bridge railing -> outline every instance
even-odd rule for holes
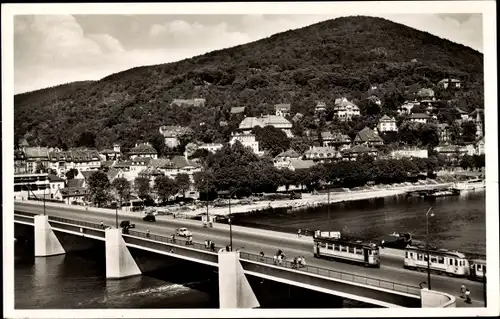
[[[246,260],[259,262],[271,265],[275,265],[286,268],[319,275],[336,279],[344,280],[361,284],[397,291],[414,295],[420,295],[420,288],[418,287],[406,285],[388,281],[344,272],[309,265],[298,267],[288,260],[283,261],[279,264],[272,258],[244,252],[240,252],[240,258]]]
[[[174,239],[172,236],[165,236],[153,234],[148,234],[144,232],[129,230],[127,234],[131,236],[149,239],[169,244],[184,245],[191,247],[195,249],[203,250],[208,251],[212,251],[211,248],[203,244],[192,241],[189,245],[187,239],[183,238],[179,238],[177,235]],[[223,247],[214,246],[213,252],[217,252]]]

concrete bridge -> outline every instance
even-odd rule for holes
[[[106,247],[106,276],[112,280],[142,274],[140,270],[127,248],[134,248],[207,265],[219,269],[219,296],[221,308],[247,308],[258,307],[259,303],[245,277],[252,276],[307,289],[339,297],[356,300],[383,307],[406,307],[417,308],[423,305],[434,306],[455,306],[455,297],[445,293],[431,292],[413,285],[311,265],[294,270],[290,262],[285,261],[282,265],[275,265],[272,258],[262,257],[255,253],[245,251],[237,252],[224,252],[223,247],[217,246],[214,251],[206,248],[204,244],[197,242],[187,245],[185,240],[177,239],[152,233],[130,230],[128,234],[122,234],[120,229],[112,228],[103,229],[100,224],[91,222],[54,216],[46,216],[21,210],[16,208],[14,218],[15,224],[34,226],[35,256],[47,256],[66,253],[64,249],[58,241],[57,234],[71,235],[104,242]],[[439,305],[427,303],[433,301],[439,300]],[[436,294],[442,297],[436,299]]]

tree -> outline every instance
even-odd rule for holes
[[[167,176],[160,176],[155,179],[155,183],[154,187],[157,195],[160,201],[164,203],[164,202],[168,201],[169,197],[174,195],[178,192],[178,188],[176,186],[175,181]]]
[[[462,123],[462,138],[463,142],[467,143],[474,142],[476,138],[476,126],[474,122],[470,121],[466,121]]]
[[[78,145],[76,146],[84,147],[95,148],[95,139],[96,137],[94,133],[92,132],[86,132],[88,131],[81,133],[76,143]]]
[[[151,192],[151,187],[149,178],[142,176],[140,176],[134,179],[134,186],[135,190],[140,198],[143,200],[150,196]]]
[[[68,171],[67,171],[65,175],[68,180],[73,179],[77,176],[79,172],[78,171],[78,170],[73,168]]]
[[[49,170],[48,168],[48,173],[53,175],[57,175],[57,171],[54,169],[50,168]]]
[[[185,192],[190,189],[191,183],[190,176],[184,173],[179,173],[181,174],[177,174],[175,178],[175,182],[176,184],[178,189],[183,193],[183,197],[185,198]]]
[[[196,172],[193,176],[194,180],[194,186],[200,194],[200,199],[205,200],[212,198],[215,193],[216,195],[216,181],[214,175],[211,171],[204,171],[200,172]]]
[[[297,152],[297,153],[302,154],[309,148],[308,139],[309,138],[299,137],[292,137],[290,141],[290,147]]]
[[[253,130],[260,147],[265,150],[269,151],[273,157],[277,156],[281,152],[288,149],[290,146],[290,141],[286,135],[283,131],[272,126],[267,126],[263,128],[257,126]]]
[[[130,194],[131,190],[130,183],[128,180],[123,177],[118,177],[113,181],[111,187],[115,190],[116,194],[120,200],[120,205],[124,200],[128,201]]]
[[[162,134],[158,133],[160,132],[155,132],[149,139],[149,141],[151,145],[157,152],[159,157],[165,155],[166,149],[165,143],[165,139]]]
[[[475,166],[476,163],[475,162],[473,156],[465,155],[460,159],[460,164],[459,162],[460,167],[464,169],[464,170],[468,170],[470,167],[471,171]]]
[[[39,174],[40,173],[45,173],[49,170],[48,169],[44,163],[42,162],[37,162],[35,173]]]
[[[104,172],[100,171],[96,171],[89,177],[88,184],[89,199],[99,207],[104,204],[109,200],[109,194],[110,184],[109,180],[107,176]]]

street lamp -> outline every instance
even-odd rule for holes
[[[231,213],[231,203],[230,201],[232,196],[236,190],[233,190],[229,195],[228,205],[229,213],[229,219],[228,219],[230,230],[230,251],[232,251],[232,246],[233,248],[232,241],[232,230]]]
[[[427,232],[426,241],[427,261],[427,265],[428,285],[428,289],[431,290],[431,286],[430,269],[430,265],[429,246],[429,233],[428,220],[428,216],[432,209],[432,207],[430,207],[427,212],[425,216],[426,216],[426,234]],[[430,216],[433,217],[434,215],[432,212]]]

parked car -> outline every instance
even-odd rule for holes
[[[151,222],[155,222],[156,220],[155,216],[153,214],[150,214],[146,215],[143,219],[144,221]]]
[[[178,228],[176,231],[176,235],[179,236],[185,237],[192,236],[192,233],[186,228]]]

